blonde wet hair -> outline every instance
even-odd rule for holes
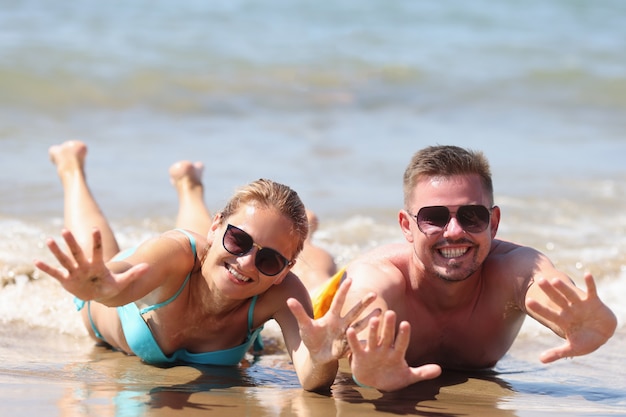
[[[221,212],[221,216],[222,222],[238,211],[242,205],[253,205],[264,208],[275,210],[292,221],[292,230],[288,232],[293,235],[297,240],[296,251],[293,256],[292,260],[296,258],[303,249],[304,242],[308,235],[309,231],[309,227],[305,207],[296,191],[285,185],[268,179],[259,179],[237,189],[235,193],[227,203]]]
[[[490,200],[490,205],[494,204],[493,186],[489,162],[483,153],[451,145],[439,145],[427,147],[415,153],[405,171],[403,178],[403,188],[405,209],[411,203],[417,182],[425,177],[447,177],[457,175],[468,175],[475,174],[480,177],[485,192]]]

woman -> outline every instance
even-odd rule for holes
[[[187,362],[220,365],[235,365],[244,357],[266,321],[274,318],[281,329],[301,385],[306,390],[325,390],[333,383],[341,356],[345,347],[345,330],[374,298],[372,294],[362,300],[344,317],[339,316],[350,282],[342,287],[330,311],[320,319],[313,321],[311,302],[306,288],[290,270],[303,247],[308,231],[306,211],[297,194],[288,187],[268,180],[258,180],[240,189],[213,219],[206,235],[180,229],[168,231],[120,254],[114,234],[91,193],[85,179],[84,164],[87,148],[83,142],[71,141],[50,148],[50,157],[55,164],[64,189],[64,207],[65,228],[61,233],[70,251],[65,254],[51,238],[46,243],[63,268],[56,268],[36,259],[35,266],[59,281],[65,289],[77,297],[77,305],[81,308],[85,325],[92,337],[128,354],[136,354],[149,363]]]

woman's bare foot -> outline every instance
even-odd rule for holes
[[[177,192],[179,197],[179,208],[176,220],[176,227],[195,231],[198,233],[206,235],[211,225],[211,216],[209,211],[204,202],[204,189],[202,181],[202,177],[204,166],[200,161],[194,163],[185,160],[174,163],[169,169],[170,180]]]
[[[319,220],[316,214],[307,208],[306,212],[309,225],[309,234],[304,243],[303,249],[299,256],[297,261],[292,270],[301,280],[311,294],[320,285],[337,272],[337,267],[333,257],[328,251],[313,243],[313,234],[318,230],[319,224]]]
[[[308,221],[309,228],[308,239],[310,240],[312,236],[317,230],[319,225],[319,221],[317,215],[312,211],[308,209],[306,209],[306,213]]]
[[[178,192],[181,193],[185,191],[199,186],[202,187],[202,177],[204,166],[202,162],[197,162],[193,163],[189,161],[185,160],[174,163],[169,169],[170,180]]]
[[[65,173],[70,173],[78,171],[82,174],[84,169],[84,165],[87,152],[87,147],[83,142],[72,140],[58,145],[54,145],[49,148],[49,156],[52,162],[57,168],[58,176],[63,177]]]

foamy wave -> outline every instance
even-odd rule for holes
[[[44,259],[52,264],[56,262],[44,244],[45,238],[59,231],[58,219],[40,226],[10,219],[0,219],[2,234],[0,241],[0,323],[22,322],[32,326],[41,326],[72,335],[86,335],[79,315],[74,309],[72,298],[56,281],[35,269],[32,263],[33,258]],[[340,222],[329,220],[322,223],[313,240],[333,254],[338,265],[343,266],[360,254],[375,246],[400,239],[396,224],[382,224],[368,217],[355,216]],[[620,327],[626,326],[626,306],[621,299],[626,289],[626,266],[620,266],[619,257],[613,254],[615,262],[594,274],[600,297],[616,313]],[[115,227],[121,232],[117,235],[121,245],[126,247],[156,233],[154,225],[150,222],[136,226]],[[522,328],[520,336],[539,336],[550,333],[548,329],[529,318]],[[600,248],[578,251],[577,255],[568,258],[587,259],[606,256]],[[283,340],[276,326],[269,323],[263,335],[269,339]],[[581,270],[575,269],[577,284],[583,287]]]
[[[68,293],[56,282],[49,278],[43,278],[35,281],[29,280],[23,276],[18,276],[14,284],[3,287],[0,293],[0,321],[4,324],[15,322],[20,322],[35,327],[42,327],[52,329],[60,333],[78,336],[87,334],[79,314],[77,313],[73,303],[73,297]]]
[[[600,297],[614,312],[618,320],[618,327],[622,328],[626,326],[626,305],[623,301],[623,296],[626,292],[626,267],[623,267],[620,274],[618,276],[606,278],[598,284],[598,292]]]

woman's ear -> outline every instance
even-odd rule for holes
[[[285,278],[290,272],[293,267],[297,261],[297,259],[294,259],[288,267],[284,271],[279,274],[277,279],[274,281],[273,285],[277,285],[283,282]]]
[[[213,218],[209,231],[207,235],[207,240],[211,242],[214,237],[215,233],[216,230],[220,228],[223,222],[223,216],[221,212],[217,212]]]
[[[282,283],[287,275],[288,274],[283,274],[282,276],[278,275],[280,276],[273,282],[273,285],[278,285]]]

